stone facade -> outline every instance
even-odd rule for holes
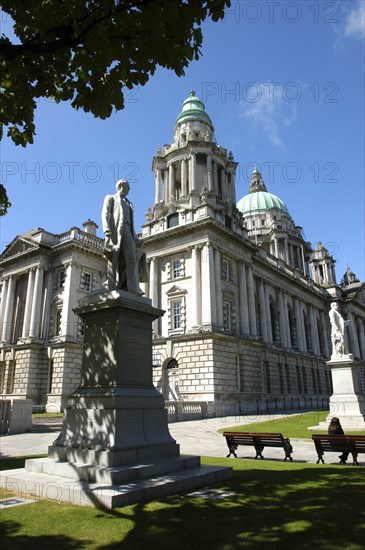
[[[157,149],[153,162],[155,202],[147,211],[141,235],[149,269],[149,282],[142,285],[153,306],[165,311],[165,315],[153,322],[153,379],[166,401],[209,402],[208,412],[232,412],[282,406],[298,408],[315,403],[326,403],[332,392],[330,372],[326,364],[331,354],[330,331],[328,313],[331,301],[336,300],[344,317],[351,321],[347,331],[350,350],[359,362],[362,380],[360,386],[364,390],[365,338],[365,287],[348,268],[340,284],[336,282],[335,261],[320,241],[315,249],[304,240],[301,227],[296,225],[283,201],[268,191],[259,172],[254,170],[247,195],[236,202],[235,175],[237,165],[231,153],[215,142],[213,125],[201,101],[192,93],[185,101],[175,124],[173,143]],[[103,240],[95,236],[96,225],[88,220],[82,230],[75,228],[59,236],[40,229],[18,236],[1,255],[0,350],[0,388],[2,396],[30,397],[37,404],[53,410],[60,407],[79,381],[83,338],[81,322],[73,312],[81,298],[105,281],[106,263],[102,253]]]
[[[15,238],[1,256],[1,296],[0,311],[1,333],[0,356],[0,392],[3,397],[32,399],[36,407],[56,412],[62,408],[68,396],[79,383],[82,352],[83,330],[82,324],[72,310],[78,306],[79,299],[100,286],[105,277],[106,264],[102,254],[103,240],[96,236],[96,224],[90,221],[84,223],[84,230],[75,227],[58,236],[38,228]]]
[[[331,352],[330,333],[328,318],[329,303],[334,298],[339,301],[344,314],[353,319],[348,330],[351,348],[364,366],[364,284],[346,280],[337,285],[333,259],[320,242],[315,250],[303,239],[302,228],[296,225],[284,203],[276,196],[268,193],[260,173],[254,169],[248,194],[236,203],[235,178],[236,163],[232,154],[215,142],[213,125],[202,103],[193,92],[185,102],[175,124],[173,144],[158,148],[153,163],[155,178],[155,205],[147,210],[142,236],[150,270],[149,283],[145,285],[145,291],[155,306],[165,310],[166,314],[154,327],[154,381],[167,400],[206,401],[224,405],[226,411],[235,411],[279,402],[294,407],[313,402],[325,402],[332,392],[330,372],[326,364]]]

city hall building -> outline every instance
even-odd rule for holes
[[[336,280],[334,259],[320,242],[313,248],[303,237],[302,228],[296,225],[283,201],[268,190],[259,171],[253,171],[247,194],[237,200],[235,182],[237,165],[231,153],[215,142],[213,124],[202,103],[192,91],[175,122],[173,143],[159,147],[153,160],[155,194],[154,203],[147,211],[141,234],[149,271],[149,282],[141,285],[154,306],[165,310],[165,315],[153,323],[153,371],[155,384],[170,403],[205,403],[207,412],[212,414],[258,410],[262,407],[305,407],[326,402],[331,393],[331,376],[326,363],[332,354],[328,313],[331,301],[338,301],[341,314],[351,322],[346,329],[349,350],[360,363],[361,388],[364,388],[365,342],[365,285],[348,269],[339,284]],[[88,219],[83,229],[73,228],[61,235],[54,235],[39,228],[15,238],[1,255],[0,356],[0,394],[5,397],[31,397],[36,407],[63,408],[68,395],[78,384],[82,347],[82,324],[73,312],[80,298],[97,289],[105,278],[106,261],[103,255],[103,240],[96,236],[96,224]]]

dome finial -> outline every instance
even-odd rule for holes
[[[196,95],[196,94],[195,90],[191,90],[190,93],[190,97],[195,97]]]

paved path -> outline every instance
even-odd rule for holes
[[[214,419],[189,421],[169,424],[169,429],[172,436],[180,445],[181,454],[189,454],[216,457],[226,457],[228,450],[225,439],[217,430],[227,429],[236,425],[245,425],[249,426],[250,422],[257,422],[257,416],[248,416],[242,417],[228,416]],[[59,432],[54,431],[8,435],[0,437],[0,458],[30,455],[47,454],[48,447],[56,438]],[[316,463],[317,455],[308,431],[308,439],[290,439],[294,449],[293,456],[294,461],[301,462]],[[268,448],[264,453],[265,458],[282,461],[284,457],[284,451],[279,448]],[[254,449],[250,447],[239,447],[237,455],[241,458],[254,458],[255,454]],[[337,456],[333,453],[328,453],[325,457],[326,463],[338,463]],[[283,417],[283,415],[260,415],[260,421]],[[365,465],[363,461],[359,460],[359,464]],[[364,455],[360,455],[359,459],[363,459]]]

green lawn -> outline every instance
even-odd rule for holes
[[[137,504],[109,511],[46,501],[2,510],[1,542],[3,548],[16,549],[68,550],[72,549],[117,550],[141,550],[155,548],[162,550],[184,550],[188,549],[231,550],[240,548],[250,550],[286,549],[347,550],[364,550],[365,530],[364,489],[365,473],[363,468],[266,461],[203,458],[203,463],[230,466],[235,470],[231,480],[217,485],[213,488],[233,491],[233,495],[221,500],[215,500],[179,495],[143,504]],[[8,467],[15,467],[11,463],[9,458]]]
[[[328,431],[312,430],[306,429],[311,426],[316,426],[319,422],[324,421],[329,411],[311,411],[311,412],[288,416],[283,418],[250,424],[246,423],[240,425],[236,425],[219,430],[219,434],[227,431],[238,432],[242,431],[247,432],[267,432],[282,433],[284,437],[293,438],[302,438],[311,439],[312,433],[320,434],[324,434]],[[365,431],[349,431],[345,431],[347,435],[365,435]]]

